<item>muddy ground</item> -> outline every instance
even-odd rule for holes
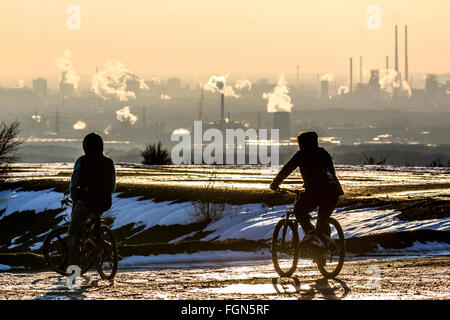
[[[325,280],[314,265],[300,265],[292,278],[279,278],[275,272],[271,263],[245,264],[236,266],[172,268],[168,269],[126,270],[120,271],[113,282],[101,280],[97,273],[92,272],[82,279],[80,289],[68,289],[66,282],[67,278],[58,276],[55,272],[0,272],[0,299],[171,299],[183,300],[188,299],[250,299],[254,300],[289,299],[450,299],[450,257],[436,257],[385,261],[370,260],[346,262],[337,279]]]

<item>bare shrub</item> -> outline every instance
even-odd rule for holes
[[[15,154],[21,142],[16,139],[21,132],[20,123],[17,119],[11,123],[8,124],[4,122],[0,123],[0,174],[5,175],[8,170],[9,164],[16,162],[18,159]]]

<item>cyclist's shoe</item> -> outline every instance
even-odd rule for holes
[[[328,249],[328,250],[332,252],[336,252],[337,251],[337,247],[335,241],[329,237],[329,236],[325,234],[321,234],[319,237],[322,242],[324,243],[324,247]]]
[[[314,230],[313,230],[306,232],[306,233],[304,237],[301,241],[302,246],[306,246],[308,245],[314,240],[315,236]]]

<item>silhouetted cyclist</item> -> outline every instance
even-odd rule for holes
[[[318,247],[322,246],[329,241],[329,237],[325,222],[329,218],[336,206],[340,195],[344,194],[338,178],[336,176],[334,166],[330,155],[324,148],[318,147],[318,135],[314,132],[306,132],[298,135],[297,139],[300,149],[283,167],[274,179],[270,186],[271,190],[277,190],[282,182],[291,174],[294,169],[299,168],[304,182],[305,193],[304,191],[294,205],[294,212],[301,226],[305,233],[304,241]],[[309,213],[318,207],[318,214],[316,230],[311,222]]]
[[[86,230],[86,221],[90,215],[94,215],[99,218],[103,212],[107,211],[111,207],[112,199],[112,194],[115,190],[116,178],[114,164],[113,160],[103,155],[103,141],[100,135],[96,133],[89,133],[83,140],[82,144],[85,155],[81,156],[75,163],[71,179],[70,188],[71,197],[73,201],[73,207],[71,221],[69,229],[69,241],[68,239],[69,258],[68,265],[81,265],[81,259],[79,249],[80,241]]]

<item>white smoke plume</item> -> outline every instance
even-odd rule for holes
[[[124,64],[120,61],[116,59],[106,61],[104,65],[103,69],[93,75],[91,82],[91,89],[100,97],[105,100],[111,98],[115,98],[121,101],[127,101],[130,99],[136,99],[136,95],[135,92],[127,90],[127,80],[136,80],[139,84],[139,88],[147,90],[149,89],[145,82],[129,70],[125,68]]]
[[[121,122],[128,121],[132,125],[134,125],[138,119],[139,118],[135,115],[131,113],[130,108],[129,106],[124,106],[123,108],[116,111],[116,119]]]
[[[334,75],[330,73],[328,73],[326,74],[321,77],[321,81],[332,81],[334,79]]]
[[[407,81],[400,81],[399,77],[396,71],[391,69],[381,69],[379,73],[379,81],[380,89],[386,93],[389,97],[393,97],[395,90],[399,90],[399,95],[410,97],[411,93],[411,90]]]
[[[165,94],[161,94],[160,97],[161,100],[171,100],[172,99],[169,95]]]
[[[234,88],[239,91],[240,91],[246,88],[250,91],[252,88],[252,84],[249,80],[244,78],[245,79],[238,79],[234,85]]]
[[[291,112],[293,105],[291,102],[291,99],[289,95],[289,91],[286,80],[283,75],[279,80],[277,85],[272,92],[268,93],[263,93],[263,98],[268,100],[267,105],[267,112]]]
[[[40,123],[42,118],[41,119],[41,115],[40,115],[36,113],[37,114],[33,114],[31,117],[36,123]]]
[[[109,125],[102,131],[107,135],[110,133],[112,127],[113,126]]]
[[[84,130],[86,127],[87,126],[85,122],[81,120],[77,121],[73,126],[73,129],[78,130]]]
[[[348,93],[349,91],[349,87],[345,86],[340,86],[338,89],[338,95],[343,95]]]
[[[155,85],[159,85],[161,82],[160,78],[156,77],[153,77],[152,80]]]
[[[190,133],[191,132],[187,129],[183,128],[177,128],[179,129],[175,129],[172,134],[179,135],[189,135]]]
[[[71,84],[75,90],[76,88],[77,90],[80,79],[80,78],[75,71],[72,64],[71,57],[71,51],[67,49],[63,51],[63,53],[55,62],[56,66],[60,69],[61,73],[61,75],[59,81],[59,86],[61,86],[61,84]]]
[[[18,80],[18,81],[16,85],[17,88],[24,88],[24,80]]]
[[[203,84],[202,87],[206,90],[213,92],[218,92],[225,95],[226,96],[231,96],[237,98],[241,97],[239,96],[241,95],[236,94],[232,86],[227,85],[226,80],[228,76],[229,75],[224,75],[220,76],[211,76],[209,79],[207,84]]]

